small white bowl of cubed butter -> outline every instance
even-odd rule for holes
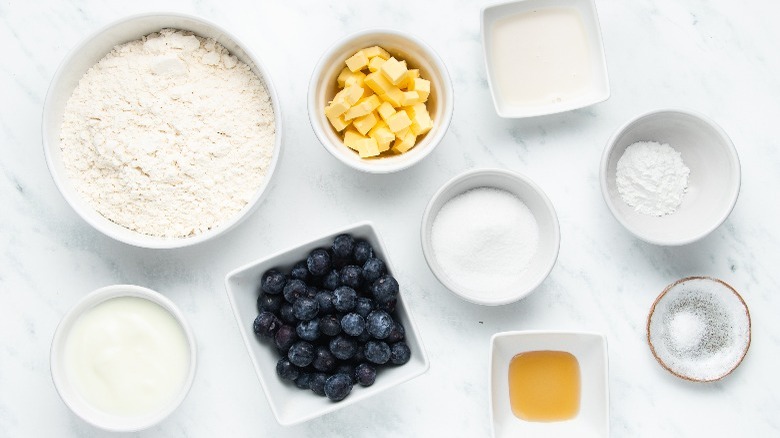
[[[416,37],[394,30],[366,30],[347,36],[330,47],[320,60],[313,72],[309,90],[308,109],[312,128],[324,147],[335,157],[352,168],[371,173],[390,173],[408,168],[430,154],[444,136],[451,120],[453,108],[453,92],[450,78],[442,60],[430,47]]]

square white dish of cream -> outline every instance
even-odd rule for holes
[[[482,11],[481,30],[484,56],[491,95],[498,115],[505,118],[520,118],[553,114],[584,107],[607,100],[610,95],[608,75],[600,28],[594,0],[522,0],[485,7]]]

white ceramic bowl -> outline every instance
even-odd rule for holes
[[[600,179],[603,198],[615,218],[627,229],[637,237],[651,244],[674,246],[691,243],[704,237],[721,225],[731,213],[739,194],[741,173],[739,160],[735,147],[725,132],[711,120],[700,114],[688,110],[670,109],[654,111],[635,117],[620,128],[608,141],[601,160]],[[672,214],[660,217],[652,216],[637,212],[623,201],[617,189],[616,176],[617,163],[627,147],[638,141],[652,141],[668,144],[680,153],[685,164],[690,170],[688,188],[678,209]]]
[[[609,78],[596,6],[594,0],[522,0],[483,7],[481,17],[481,32],[484,60],[487,72],[488,83],[496,110],[500,117],[509,118],[520,118],[553,114],[580,108],[608,100],[610,95]],[[497,78],[497,67],[493,52],[496,23],[511,16],[547,9],[559,9],[561,8],[572,9],[578,12],[583,24],[590,64],[591,79],[583,90],[577,94],[546,102],[514,101],[502,91]],[[541,55],[540,59],[551,62]]]
[[[106,430],[118,432],[128,432],[146,429],[162,421],[174,411],[183,401],[191,388],[196,370],[196,344],[193,332],[182,313],[174,303],[159,293],[147,288],[133,285],[113,285],[97,289],[84,297],[63,317],[56,330],[53,338],[50,355],[50,364],[53,383],[63,401],[73,413],[92,425]],[[78,392],[69,379],[65,359],[65,345],[69,334],[75,322],[86,312],[102,302],[119,297],[136,297],[148,300],[160,306],[171,314],[183,330],[188,342],[189,358],[189,367],[187,376],[177,395],[169,404],[159,411],[139,416],[120,416],[109,414],[90,405]]]
[[[380,29],[362,31],[350,35],[338,41],[328,49],[319,61],[312,74],[308,94],[308,108],[310,123],[316,135],[327,151],[345,164],[358,170],[370,173],[390,173],[405,169],[417,163],[430,154],[443,138],[449,126],[452,117],[454,97],[451,81],[444,63],[434,50],[417,37],[402,32],[391,30]],[[418,68],[422,78],[431,81],[431,93],[426,104],[434,124],[433,128],[426,134],[419,137],[414,148],[403,154],[375,159],[361,159],[357,153],[344,145],[341,137],[331,125],[324,113],[324,109],[337,92],[337,77],[345,65],[344,61],[361,49],[375,45],[379,45],[395,56],[407,61],[409,68]]]
[[[566,332],[520,331],[497,333],[491,339],[490,367],[489,371],[490,409],[493,436],[498,438],[513,437],[540,438],[562,438],[566,437],[601,438],[609,436],[609,388],[607,342],[603,335],[592,333]],[[508,379],[509,362],[516,355],[527,351],[565,351],[576,357],[580,369],[581,393],[579,412],[573,419],[555,422],[532,422],[523,420],[514,415],[510,406]]]
[[[79,216],[100,232],[119,241],[136,246],[150,248],[174,248],[188,246],[214,238],[235,226],[248,216],[258,205],[274,172],[281,150],[282,119],[278,97],[267,71],[259,59],[249,50],[248,46],[219,26],[201,18],[178,13],[147,13],[128,17],[107,25],[86,38],[68,54],[54,75],[44,103],[42,129],[43,145],[48,167],[55,183],[62,195]],[[273,156],[263,182],[253,197],[235,217],[206,232],[188,238],[170,239],[145,235],[125,228],[107,219],[96,211],[76,190],[68,177],[62,161],[62,154],[59,144],[62,119],[67,102],[84,73],[113,49],[117,45],[138,39],[163,28],[172,28],[190,31],[201,37],[215,39],[240,60],[250,66],[252,70],[264,83],[270,97],[275,114],[275,139]]]
[[[374,254],[385,262],[388,273],[395,272],[387,250],[379,235],[370,222],[361,222],[330,233],[324,236],[271,255],[230,272],[226,277],[226,290],[242,337],[272,411],[278,422],[283,425],[297,424],[357,403],[422,374],[429,368],[429,362],[416,326],[404,300],[404,278],[397,278],[401,288],[396,307],[395,316],[405,327],[405,340],[411,351],[411,360],[404,365],[387,367],[380,370],[374,384],[368,388],[356,385],[347,398],[338,402],[333,402],[310,391],[299,389],[289,382],[284,382],[276,375],[276,365],[279,357],[275,347],[258,339],[253,330],[253,323],[258,313],[257,308],[258,291],[262,275],[273,267],[287,272],[297,262],[305,259],[313,249],[330,247],[337,235],[347,233],[358,239],[364,239],[373,246]]]
[[[666,287],[652,305],[647,322],[647,339],[652,353],[661,366],[676,376],[689,381],[706,382],[720,380],[736,369],[747,354],[751,341],[751,320],[748,308],[740,294],[724,281],[707,277],[688,277],[677,281]]]
[[[421,242],[424,256],[429,267],[440,282],[451,291],[468,301],[483,305],[499,305],[514,302],[526,296],[542,283],[554,267],[560,247],[560,230],[556,212],[551,202],[541,189],[528,178],[512,171],[500,169],[479,169],[465,172],[453,178],[443,185],[432,197],[427,206],[423,216],[421,228]],[[494,295],[488,297],[464,287],[448,277],[436,259],[431,241],[432,227],[438,213],[444,204],[453,198],[469,190],[483,187],[502,189],[513,194],[523,201],[535,218],[539,231],[538,249],[525,272],[516,283],[504,290],[497,290]]]

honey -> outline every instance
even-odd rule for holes
[[[541,422],[561,421],[570,419],[575,417],[579,411],[580,403],[580,373],[578,361],[571,353],[560,351],[533,351],[515,355],[510,362],[508,376],[510,403],[514,415],[523,420]]]

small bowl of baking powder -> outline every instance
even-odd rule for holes
[[[608,141],[601,160],[600,174],[602,194],[607,205],[614,216],[626,229],[639,238],[652,244],[672,246],[688,244],[703,238],[723,223],[734,208],[739,194],[741,174],[739,159],[735,147],[726,133],[713,120],[692,111],[671,109],[654,111],[637,116],[621,127]]]
[[[245,44],[217,25],[200,18],[177,13],[149,13],[123,18],[98,30],[70,52],[53,77],[44,105],[42,129],[45,157],[56,186],[78,215],[100,232],[125,243],[148,248],[174,248],[192,245],[213,238],[234,227],[254,210],[267,189],[281,150],[281,118],[279,101],[267,70]]]
[[[464,172],[445,183],[432,197],[422,218],[421,239],[424,256],[431,270],[440,282],[454,293],[471,302],[484,305],[499,305],[514,302],[526,296],[542,283],[551,271],[557,259],[560,242],[560,232],[556,212],[550,200],[538,186],[526,177],[511,171],[499,169],[481,169]]]

